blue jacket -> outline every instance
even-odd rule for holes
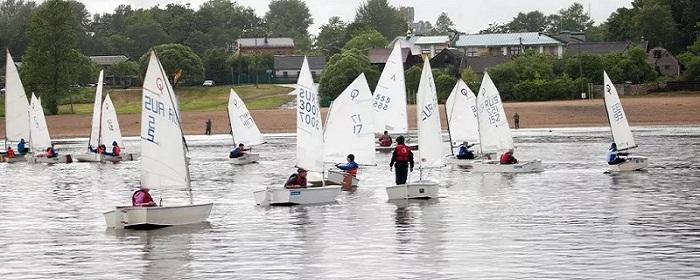
[[[349,171],[349,170],[358,169],[359,167],[359,166],[356,162],[352,161],[351,162],[344,164],[337,164],[336,167],[342,170]]]
[[[235,149],[231,151],[229,157],[232,158],[236,158],[241,156],[241,149],[239,148],[235,148]]]

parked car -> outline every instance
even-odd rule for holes
[[[6,93],[6,89],[5,88],[1,88],[3,89],[0,89],[0,94],[3,95]]]
[[[205,80],[202,85],[204,87],[210,87],[214,86],[214,81],[212,80]]]

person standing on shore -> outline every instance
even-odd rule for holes
[[[518,113],[516,112],[513,116],[514,123],[514,127],[515,129],[519,129],[520,127],[520,117]]]
[[[400,136],[396,138],[397,145],[393,152],[390,164],[390,169],[391,171],[396,164],[395,178],[396,184],[399,185],[406,184],[409,168],[412,173],[414,165],[413,154],[408,146],[405,145],[405,140],[403,136]]]
[[[205,131],[205,135],[211,135],[211,131],[212,123],[211,119],[208,119],[205,123],[206,127]]]

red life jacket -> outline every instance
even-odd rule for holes
[[[142,192],[144,194],[144,198],[142,203],[148,203],[153,202],[153,200],[150,194],[141,190],[138,190],[134,192],[132,196],[132,206],[137,206],[136,203],[136,195],[140,192]]]
[[[384,134],[381,138],[380,136],[380,146],[382,146],[386,147],[391,146],[392,141],[391,138],[385,135]]]
[[[396,156],[396,161],[408,161],[409,159],[410,152],[410,148],[404,144],[400,144],[395,148]]]
[[[354,176],[358,175],[357,174],[357,172],[358,168],[354,169],[348,170],[345,172],[351,175]]]
[[[104,154],[105,150],[100,146],[101,147],[98,147],[97,153],[100,154]]]
[[[501,155],[500,162],[502,164],[511,164],[511,158],[509,153],[505,153]]]
[[[113,146],[113,148],[112,152],[113,156],[119,156],[121,152],[121,150],[119,146],[117,145],[118,146]]]
[[[15,153],[14,150],[8,149],[7,152],[7,157],[9,158],[13,158],[15,157]]]

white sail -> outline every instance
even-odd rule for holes
[[[488,74],[489,73],[485,73],[482,81],[481,88],[477,97],[477,106],[480,137],[480,145],[482,153],[500,153],[514,148],[513,141],[511,133],[499,92]]]
[[[31,151],[35,153],[39,153],[45,151],[49,147],[51,147],[51,142],[47,125],[43,109],[40,100],[32,93],[29,113],[30,123],[29,121],[30,134],[29,138]]]
[[[91,134],[90,135],[89,144],[94,150],[101,144],[100,139],[100,129],[102,114],[101,107],[102,109],[102,101],[103,79],[103,70],[101,70],[99,75],[93,107],[92,122]]]
[[[189,189],[189,172],[186,162],[184,141],[173,89],[155,53],[151,52],[148,66],[143,85],[143,101],[141,124],[141,184],[153,189],[175,188],[180,189]]]
[[[417,93],[417,116],[418,140],[420,149],[419,154],[419,162],[422,167],[434,167],[444,165],[444,155],[442,151],[442,144],[440,114],[437,99],[437,94],[430,65],[429,60],[425,60]]]
[[[624,111],[619,98],[618,93],[614,85],[611,81],[606,72],[604,72],[604,99],[608,118],[614,141],[616,143],[618,150],[624,150],[637,147],[635,142]]]
[[[390,133],[407,133],[408,129],[406,92],[404,80],[404,72],[402,54],[400,45],[397,41],[385,65],[374,93],[374,105],[376,125],[375,126],[375,132],[380,133],[387,131]]]
[[[109,95],[107,95],[102,105],[101,112],[102,110],[101,125],[100,134],[101,142],[106,145],[108,151],[112,146],[113,142],[117,142],[118,147],[124,147],[121,133],[116,111]]]
[[[10,142],[18,142],[22,139],[29,140],[29,118],[28,113],[29,107],[29,103],[18,72],[14,62],[8,50],[6,56],[6,81],[5,85],[6,89],[5,98],[5,104],[6,140]]]
[[[360,74],[334,101],[332,106],[328,114],[324,136],[324,141],[325,161],[333,163],[345,163],[348,154],[354,154],[357,164],[376,165],[376,160],[374,130],[374,119],[373,98],[368,84],[364,74]]]
[[[264,143],[263,138],[255,122],[249,112],[246,106],[242,100],[233,89],[231,89],[228,104],[228,110],[230,125],[234,142],[234,144],[242,143],[247,146],[250,145],[258,145]]]
[[[306,57],[305,58],[299,76],[297,83],[297,136],[297,145],[296,166],[314,172],[323,172],[323,132],[318,94],[313,84],[313,80]]]
[[[477,112],[476,97],[470,88],[460,79],[453,89],[445,104],[448,124],[449,128],[452,145],[456,145],[464,141],[471,143],[479,142],[479,136]]]

